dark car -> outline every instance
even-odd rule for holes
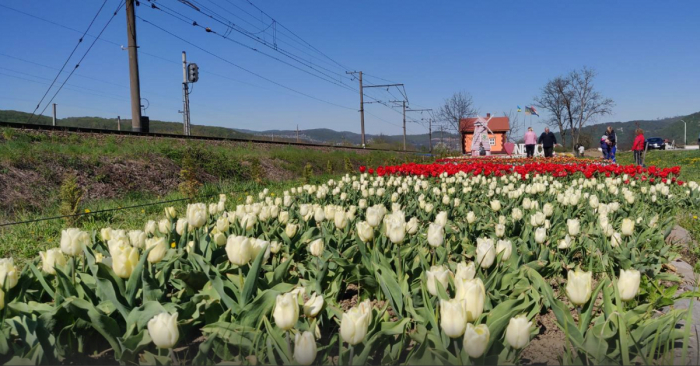
[[[666,150],[666,145],[664,139],[655,137],[656,138],[649,138],[646,140],[647,148],[648,150],[656,149]]]

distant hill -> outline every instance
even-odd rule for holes
[[[272,139],[277,140],[296,141],[296,130],[275,130],[257,131],[210,126],[192,125],[192,135],[231,138],[252,138],[264,140]],[[353,145],[358,146],[362,143],[360,134],[347,131],[338,131],[322,128],[320,129],[299,130],[299,141],[304,142],[342,145]],[[57,124],[61,126],[78,127],[117,130],[117,120],[113,118],[91,117],[68,117],[58,119]],[[403,144],[403,135],[376,135],[366,134],[367,146],[374,147],[400,149]],[[182,123],[154,120],[150,120],[150,131],[159,133],[182,134]],[[407,149],[427,149],[429,144],[428,134],[406,135]],[[9,110],[0,110],[0,121],[26,123],[30,114],[25,112]],[[445,142],[450,138],[454,139],[458,135],[446,133],[442,136],[438,132],[433,134],[433,145],[438,144],[442,138]],[[50,125],[53,120],[49,117],[36,115],[31,123],[45,125]],[[131,131],[131,119],[121,119],[121,129],[125,131]]]
[[[583,144],[590,148],[598,147],[601,138],[604,133],[607,126],[611,126],[615,129],[617,136],[619,149],[630,150],[635,136],[635,130],[639,128],[643,129],[646,138],[654,137],[658,137],[675,141],[675,145],[684,145],[683,137],[684,129],[684,123],[680,121],[683,120],[687,123],[687,141],[689,145],[697,144],[698,136],[700,133],[700,112],[689,115],[665,118],[654,120],[642,120],[622,122],[610,122],[600,123],[584,127],[581,134]],[[567,132],[567,147],[570,147],[571,134]],[[557,137],[560,138],[560,134],[556,133]]]

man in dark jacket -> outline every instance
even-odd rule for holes
[[[553,149],[557,143],[555,135],[551,132],[550,132],[549,128],[545,128],[544,132],[543,132],[539,138],[538,143],[543,146],[544,154],[545,157],[552,157]]]

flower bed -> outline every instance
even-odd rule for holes
[[[646,363],[661,359],[685,333],[675,327],[686,313],[678,309],[660,315],[657,310],[674,302],[676,276],[664,269],[678,254],[663,240],[674,224],[676,209],[700,204],[699,184],[675,180],[680,169],[645,169],[579,162],[556,164],[548,162],[514,163],[479,160],[455,164],[407,165],[366,169],[366,173],[295,188],[276,196],[266,190],[234,208],[223,194],[218,202],[190,204],[184,213],[168,208],[161,219],[124,228],[105,228],[99,232],[65,229],[60,247],[46,252],[20,270],[8,259],[0,260],[1,305],[0,362],[39,363],[111,362],[156,364],[183,363],[206,364],[222,362],[324,364],[453,364],[518,362],[537,330],[539,315],[552,311],[565,338],[558,356],[565,363],[617,364]]]

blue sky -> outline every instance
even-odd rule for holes
[[[359,132],[358,94],[356,81],[345,78],[345,69],[365,71],[365,83],[385,83],[377,77],[405,84],[411,108],[436,108],[456,90],[470,92],[479,111],[498,114],[530,103],[548,79],[586,65],[599,71],[596,86],[603,95],[616,101],[613,115],[603,120],[621,121],[658,118],[700,111],[700,47],[700,2],[696,1],[458,1],[251,1],[277,21],[277,48],[311,64],[348,88],[325,81],[153,9],[143,0],[136,14],[229,61],[280,84],[335,105],[308,98],[246,72],[137,19],[142,96],[151,103],[146,113],[153,119],[181,121],[181,51],[187,51],[188,60],[200,65],[200,78],[191,96],[192,123],[258,130],[324,127]],[[76,43],[81,34],[5,8],[10,7],[83,32],[103,2],[99,0],[1,0],[0,4],[2,44],[0,51],[0,109],[32,111]],[[126,43],[125,13],[123,8],[96,44],[56,99],[60,117],[77,116],[129,117],[128,54],[118,46]],[[266,40],[273,41],[271,21],[245,0],[195,0],[199,4]],[[379,104],[368,104],[366,118],[367,133],[401,134],[401,113]],[[222,34],[227,30],[223,25],[174,0],[156,0],[160,4]],[[233,31],[229,38],[313,72],[280,53]],[[120,0],[109,0],[89,33],[96,35],[110,17]],[[374,88],[366,93],[384,102],[400,95]],[[66,69],[70,70],[94,38],[87,37]],[[281,27],[282,25],[331,58],[325,58]],[[409,122],[408,133],[425,133],[425,127]],[[538,132],[543,128],[536,117],[530,120]],[[421,114],[414,112],[412,118],[421,119]]]

